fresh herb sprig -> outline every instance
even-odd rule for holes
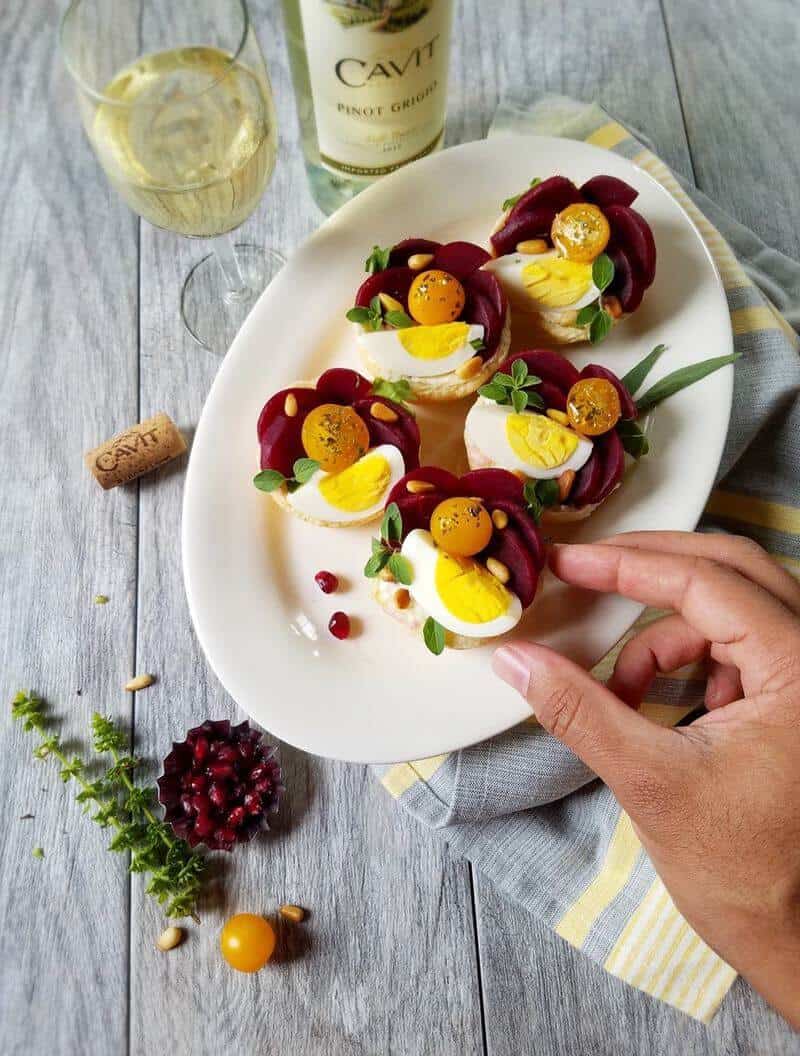
[[[428,650],[436,656],[441,655],[445,647],[446,641],[446,635],[445,628],[432,617],[428,617],[423,626],[423,639]]]
[[[372,538],[372,554],[364,568],[364,575],[368,578],[376,578],[384,568],[388,568],[396,581],[406,586],[411,584],[413,575],[410,563],[398,550],[402,534],[402,517],[396,503],[392,503],[386,508],[380,529],[380,538]]]
[[[578,311],[576,322],[579,327],[589,327],[589,339],[592,344],[598,344],[607,336],[613,325],[613,319],[609,312],[600,305],[599,297],[591,303]],[[601,294],[608,288],[613,281],[615,273],[614,265],[610,257],[603,252],[594,261],[592,267],[592,281]]]
[[[385,310],[379,296],[376,296],[371,299],[369,307],[356,306],[346,311],[346,318],[350,321],[361,325],[374,331],[379,331],[385,323],[397,330],[414,326],[414,321],[404,311],[396,309]]]
[[[512,363],[511,374],[500,372],[495,373],[489,382],[478,389],[480,395],[501,405],[506,404],[513,406],[515,412],[520,413],[527,408],[544,409],[544,401],[538,393],[530,391],[541,382],[541,378],[529,373],[527,364],[519,358]]]
[[[517,203],[526,191],[525,191],[504,200],[500,209],[504,212],[514,207]],[[538,177],[534,177],[529,184],[528,190],[538,185],[542,180]]]
[[[134,784],[131,776],[141,761],[128,753],[128,736],[108,718],[97,713],[92,716],[92,739],[97,754],[110,756],[112,761],[102,776],[91,780],[86,765],[79,755],[68,756],[59,735],[51,731],[43,700],[32,692],[19,691],[11,705],[13,719],[22,722],[25,732],[38,733],[42,739],[32,753],[40,761],[53,756],[61,765],[60,775],[63,782],[75,781],[80,790],[75,797],[86,811],[95,810],[92,819],[102,827],[115,829],[116,833],[109,844],[109,850],[117,852],[130,851],[129,871],[133,873],[150,873],[150,879],[144,891],[164,906],[167,917],[191,916],[197,921],[196,906],[206,867],[205,859],[153,814],[156,797],[154,788]]]
[[[379,396],[388,399],[404,408],[409,413],[414,414],[408,404],[413,399],[413,394],[410,384],[407,379],[403,378],[392,380],[385,379],[378,377],[373,380],[371,390],[373,395]]]
[[[559,503],[559,487],[557,479],[544,479],[534,480],[530,479],[525,483],[523,493],[531,517],[539,524],[544,510]]]
[[[276,490],[285,484],[290,493],[307,482],[320,467],[319,461],[309,458],[302,458],[295,461],[293,468],[293,476],[288,478],[282,473],[275,469],[262,470],[254,476],[253,483],[257,489],[268,493]]]
[[[391,251],[391,247],[383,248],[375,244],[365,262],[365,271],[369,274],[375,274],[388,268]]]

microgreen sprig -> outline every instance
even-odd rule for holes
[[[613,320],[609,312],[600,306],[600,297],[577,312],[576,326],[589,328],[589,339],[592,344],[598,344],[607,336],[613,325]],[[613,281],[615,273],[613,261],[607,254],[602,253],[594,261],[592,267],[592,281],[601,294],[608,288]]]
[[[374,245],[370,254],[365,262],[365,271],[369,274],[375,274],[386,269],[389,265],[389,260],[391,252],[391,247],[383,248],[377,245]]]
[[[402,329],[414,326],[414,321],[404,311],[397,309],[390,309],[385,311],[379,296],[375,296],[371,299],[369,307],[356,306],[346,311],[346,318],[350,321],[361,325],[367,329],[378,331],[382,329],[384,322],[395,329]]]
[[[544,479],[534,480],[530,479],[525,483],[523,491],[524,497],[528,507],[528,511],[533,519],[538,523],[541,519],[544,509],[559,504],[559,486],[556,479]]]
[[[479,395],[498,403],[511,405],[516,413],[520,413],[527,408],[544,409],[544,402],[539,394],[531,391],[541,382],[541,378],[529,373],[527,364],[519,358],[512,363],[510,374],[502,372],[496,372],[487,384],[478,388]]]
[[[403,378],[392,380],[385,379],[378,377],[373,380],[371,390],[373,395],[379,396],[388,399],[404,408],[408,412],[413,414],[411,408],[407,406],[408,402],[413,400],[413,394],[410,384],[407,379]]]
[[[511,209],[518,202],[525,192],[520,192],[520,193],[505,199],[501,206],[501,210],[504,211]],[[534,177],[530,183],[528,189],[531,189],[541,182],[540,177]]]
[[[289,478],[276,469],[270,469],[262,470],[254,476],[253,483],[257,489],[268,493],[276,490],[285,484],[290,493],[307,482],[320,467],[319,461],[309,458],[302,458],[295,461],[293,468],[293,476]]]
[[[134,784],[130,775],[141,762],[127,752],[128,737],[110,719],[97,713],[92,716],[92,735],[94,750],[101,755],[110,755],[112,763],[101,777],[90,781],[85,763],[78,755],[68,757],[58,733],[47,732],[49,724],[43,700],[31,692],[19,691],[11,705],[13,719],[23,722],[24,731],[38,733],[42,739],[32,753],[38,759],[55,758],[61,765],[60,775],[63,782],[75,781],[79,788],[76,798],[86,811],[95,810],[92,819],[103,828],[114,828],[117,832],[109,844],[110,851],[131,853],[129,872],[151,873],[145,891],[165,907],[165,914],[170,917],[196,916],[195,909],[206,869],[205,859],[175,835],[170,828],[152,813],[156,798],[154,789]]]
[[[380,539],[372,538],[372,553],[364,568],[364,575],[368,578],[376,578],[384,568],[388,568],[396,581],[406,586],[411,584],[413,575],[410,563],[398,550],[402,534],[402,517],[396,503],[391,503],[385,511],[380,530]]]

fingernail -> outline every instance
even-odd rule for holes
[[[505,645],[494,652],[492,659],[492,667],[495,674],[507,683],[524,697],[527,697],[530,681],[530,668],[524,653],[511,645]]]

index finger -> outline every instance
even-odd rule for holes
[[[800,624],[788,609],[766,590],[731,569],[704,558],[604,544],[558,545],[551,549],[550,564],[556,575],[569,583],[598,591],[613,592],[646,604],[677,611],[712,644],[711,655],[724,663],[732,663],[741,670],[744,693],[749,694],[775,689],[800,673]]]

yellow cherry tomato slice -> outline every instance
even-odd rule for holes
[[[620,398],[616,388],[610,381],[599,378],[588,378],[576,382],[569,391],[567,398],[567,413],[570,425],[578,432],[586,436],[598,436],[608,432],[616,425],[621,416],[621,407]]]
[[[460,281],[445,271],[433,269],[421,273],[415,277],[409,289],[408,300],[409,314],[421,325],[435,325],[455,321],[460,316],[465,304],[465,291]]]
[[[438,504],[431,515],[430,528],[435,543],[443,551],[454,556],[472,556],[478,553],[488,545],[492,534],[492,521],[486,509],[479,500],[465,497],[455,497],[444,500]]]
[[[610,236],[610,226],[605,216],[597,206],[589,203],[576,203],[567,207],[555,216],[551,228],[551,238],[555,246],[570,260],[582,263],[589,263],[602,253],[608,244]]]
[[[348,468],[367,452],[369,445],[369,431],[363,419],[350,407],[333,404],[322,404],[309,412],[302,424],[301,443],[307,455],[318,462],[322,470],[331,473],[336,473]]]
[[[226,923],[221,934],[220,943],[222,954],[230,966],[240,972],[251,973],[261,969],[270,959],[276,946],[276,934],[271,924],[263,916],[247,913],[241,913],[230,918]]]

